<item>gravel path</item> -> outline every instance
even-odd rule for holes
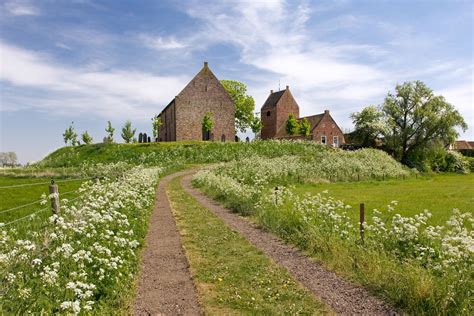
[[[313,261],[296,249],[282,242],[272,234],[262,230],[242,217],[225,208],[191,186],[192,174],[188,174],[182,180],[183,188],[205,207],[209,209],[233,229],[241,234],[254,245],[278,264],[288,270],[292,276],[324,302],[330,306],[337,314],[391,315],[397,314],[394,308],[372,295],[364,289],[351,283]]]
[[[201,314],[193,281],[190,274],[187,259],[183,250],[180,238],[165,189],[170,180],[190,171],[173,174],[162,178],[157,189],[155,207],[150,219],[149,230],[146,237],[146,246],[142,253],[141,272],[133,311],[134,315],[197,315]]]

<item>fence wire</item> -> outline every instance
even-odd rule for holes
[[[9,209],[3,210],[0,211],[0,214],[15,210],[19,209],[39,203],[44,200],[41,199],[33,202],[18,206],[14,207]],[[63,193],[59,192],[59,196],[62,197],[60,196],[66,195],[72,193],[78,192],[78,189],[74,190],[73,190]]]
[[[44,185],[51,184],[51,182],[49,181],[47,182],[30,183],[14,185],[6,186],[0,186],[0,189],[16,188],[21,187],[33,186],[40,185]],[[59,184],[67,182],[76,181],[82,181],[94,179],[91,177],[87,178],[73,179],[59,180],[55,180],[55,184]]]
[[[23,208],[27,206],[29,206],[33,205],[37,203],[39,203],[43,200],[39,200],[26,204],[18,206],[5,210],[0,211],[0,214],[15,210]]]
[[[50,207],[46,207],[46,208],[40,210],[25,216],[9,222],[4,224],[0,227],[5,227],[12,224],[27,218],[32,217],[32,216],[45,211],[46,210],[50,209]]]
[[[3,224],[0,228],[2,228],[8,226],[12,224],[20,221],[24,219],[29,218],[35,215],[45,211],[49,209],[50,211],[51,209],[51,207],[49,206],[47,207],[30,214],[14,220]],[[68,201],[68,203],[75,201],[84,196],[84,194],[81,195],[76,197]],[[69,191],[72,192],[74,191]]]

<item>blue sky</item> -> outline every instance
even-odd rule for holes
[[[413,80],[422,80],[438,94],[444,95],[463,115],[471,129],[461,134],[460,139],[474,139],[473,32],[473,4],[469,1],[362,1],[256,1],[252,0],[240,1],[26,1],[0,1],[0,79],[1,151],[16,151],[21,162],[38,160],[62,144],[62,133],[72,120],[79,134],[87,130],[97,142],[103,139],[107,120],[111,120],[117,132],[128,118],[139,131],[151,132],[150,118],[167,104],[201,68],[206,60],[219,79],[234,79],[246,83],[259,109],[272,89],[289,85],[300,107],[302,115],[317,114],[328,108],[343,129],[352,129],[350,114],[369,104],[380,104],[387,93],[398,83]]]

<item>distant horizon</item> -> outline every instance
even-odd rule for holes
[[[473,5],[470,1],[409,1],[387,2],[355,1],[323,1],[316,4],[305,1],[211,1],[204,4],[194,0],[177,3],[172,1],[110,2],[99,1],[63,2],[14,0],[0,4],[0,105],[0,152],[17,152],[19,162],[38,161],[64,144],[61,136],[73,120],[78,135],[87,130],[97,142],[102,142],[107,121],[111,121],[116,130],[115,141],[121,142],[120,129],[128,118],[137,130],[151,135],[151,117],[160,112],[199,70],[205,60],[219,79],[237,80],[246,84],[255,101],[255,111],[259,111],[270,91],[289,86],[300,107],[302,117],[329,110],[344,132],[353,129],[349,115],[370,104],[380,105],[388,91],[394,91],[395,85],[408,81],[421,80],[438,95],[442,95],[461,112],[470,129],[460,134],[459,140],[474,140],[474,108]]]

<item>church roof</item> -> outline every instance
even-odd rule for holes
[[[207,84],[208,82],[213,81],[217,82],[217,84],[231,102],[233,102],[230,96],[224,88],[220,83],[220,82],[214,74],[209,67],[207,62],[204,62],[204,66],[191,80],[181,91],[177,96],[170,101],[166,107],[162,110],[158,116],[159,117],[171,106],[175,103],[177,98],[181,97],[186,91],[194,88],[196,82],[203,81]]]
[[[265,108],[272,107],[276,106],[276,105],[281,97],[285,92],[287,90],[282,90],[270,94],[269,96],[262,107],[262,109]]]

